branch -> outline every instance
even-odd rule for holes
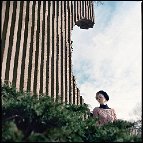
[[[19,115],[14,115],[6,119],[4,119],[5,122],[9,120],[13,119],[17,117],[21,117],[19,118],[24,119]]]

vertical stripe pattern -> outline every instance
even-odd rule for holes
[[[73,29],[74,25],[76,25],[84,29],[92,28],[94,24],[94,20],[93,3],[92,1],[2,1],[2,11],[1,34],[2,39],[1,54],[2,58],[1,67],[1,82],[7,82],[12,83],[18,90],[29,91],[33,94],[46,94],[49,96],[53,97],[54,100],[61,99],[58,101],[68,104],[73,104],[80,105],[84,103],[82,96],[80,96],[80,91],[76,83],[76,78],[73,74],[72,69],[72,48],[71,33]]]

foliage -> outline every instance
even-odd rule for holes
[[[102,1],[93,1],[95,5],[99,6],[97,5],[103,5],[105,3]]]
[[[110,123],[103,126],[96,126],[96,119],[94,119],[90,115],[89,109],[87,104],[81,105],[66,105],[58,102],[54,102],[49,96],[43,95],[39,95],[39,97],[36,95],[31,96],[29,92],[18,92],[15,88],[6,85],[2,85],[1,89],[2,97],[2,142],[12,141],[17,142],[23,141],[24,142],[83,142],[114,142],[118,141],[122,142],[124,141],[141,142],[141,137],[134,135],[129,134],[129,130],[134,124],[126,121],[120,120],[115,121],[117,122]],[[89,118],[85,118],[87,114]]]
[[[2,141],[5,142],[16,142],[21,141],[21,140],[23,137],[23,135],[21,131],[17,129],[19,128],[16,127],[16,124],[12,121],[8,121],[10,122],[4,122],[6,123],[2,125]]]

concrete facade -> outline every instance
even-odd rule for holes
[[[71,33],[74,25],[78,26],[82,29],[92,28],[94,24],[93,3],[92,1],[2,1],[1,26],[1,67],[1,82],[8,82],[15,86],[19,90],[30,91],[30,92],[39,94],[41,93],[46,94],[57,99],[57,96],[61,98],[62,102],[74,104],[79,105],[84,103],[84,101],[77,86],[75,78],[72,71],[72,48]]]

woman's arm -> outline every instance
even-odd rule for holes
[[[95,107],[93,110],[93,117],[98,117],[98,108]]]

